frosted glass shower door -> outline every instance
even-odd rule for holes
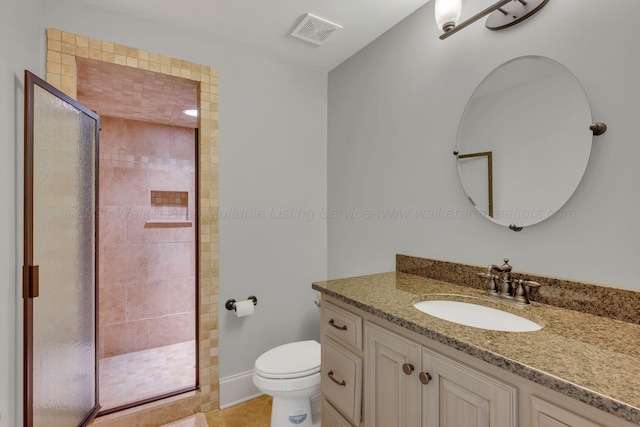
[[[26,116],[25,149],[24,269],[23,273],[25,369],[24,376],[24,426],[29,427],[69,427],[87,425],[98,411],[96,379],[96,215],[96,174],[99,122],[98,116],[27,71],[25,75]]]

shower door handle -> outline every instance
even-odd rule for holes
[[[35,298],[39,296],[39,265],[34,265],[32,266],[23,266],[23,298]]]

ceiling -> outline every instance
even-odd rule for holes
[[[197,118],[190,117],[181,112],[188,108],[197,109],[198,82],[186,79],[95,60],[77,57],[77,100],[102,116],[114,117],[191,128],[197,128]]]
[[[426,3],[429,0],[181,0],[82,0],[96,5],[167,25],[211,39],[228,42],[293,63],[320,70],[329,71],[338,65]],[[291,37],[290,34],[307,12],[341,25],[342,29],[336,31],[320,46]]]
[[[179,2],[168,0],[83,0],[83,1],[164,24],[214,40],[221,40],[296,64],[325,71],[331,70],[424,4],[429,0],[183,0]],[[197,119],[186,116],[181,111],[186,108],[196,108],[198,84],[189,80],[89,59],[77,58],[78,72],[78,100],[101,115],[192,128],[197,127]],[[291,37],[290,34],[307,12],[344,26],[335,32],[320,46]]]

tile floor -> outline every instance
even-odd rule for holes
[[[225,409],[213,411],[205,414],[209,427],[270,427],[272,397],[266,395]]]
[[[195,341],[188,341],[182,343],[105,358],[99,360],[99,383],[100,401],[104,410],[195,385]]]

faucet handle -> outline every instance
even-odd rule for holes
[[[500,268],[503,272],[510,272],[512,271],[512,267],[513,266],[509,265],[509,259],[507,258],[503,259],[504,263]]]
[[[487,294],[491,296],[497,296],[498,294],[497,285],[496,280],[500,279],[500,276],[487,272],[480,272],[482,273],[477,273],[478,276],[482,278],[491,279],[490,285]]]
[[[514,301],[524,304],[529,304],[528,295],[528,290],[525,285],[527,281],[518,278],[513,279],[514,287]]]
[[[531,293],[531,289],[533,288],[537,288],[541,287],[541,284],[537,282],[529,280],[523,280],[523,284],[527,296],[527,300]]]
[[[535,287],[539,287],[541,286],[538,282],[522,279],[517,278],[512,280],[517,286],[515,290],[514,299],[518,302],[526,304],[530,304],[529,297],[531,288]]]

